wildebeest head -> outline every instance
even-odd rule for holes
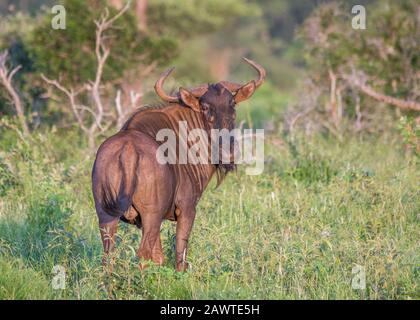
[[[166,102],[180,103],[188,107],[197,112],[202,112],[207,121],[212,124],[211,127],[217,129],[231,129],[234,124],[235,112],[235,106],[239,103],[250,98],[258,87],[262,85],[266,75],[264,68],[253,61],[246,58],[242,58],[249,64],[257,70],[259,75],[258,79],[251,81],[244,85],[226,81],[222,81],[215,84],[210,84],[201,85],[191,89],[180,88],[176,95],[168,95],[163,89],[164,82],[174,69],[174,67],[164,72],[156,83],[155,86],[156,93]]]
[[[246,58],[242,58],[258,72],[258,79],[252,80],[244,85],[226,81],[222,81],[215,84],[209,84],[201,85],[191,89],[180,88],[176,95],[168,95],[163,89],[163,84],[166,79],[174,69],[174,67],[164,72],[156,83],[155,88],[156,93],[166,102],[177,103],[181,104],[203,115],[207,129],[226,129],[230,131],[235,128],[236,109],[236,105],[252,96],[256,89],[262,85],[266,75],[264,68],[253,61]],[[224,166],[227,171],[233,170],[234,166],[228,164]],[[235,142],[231,141],[231,153],[233,156],[233,146]]]

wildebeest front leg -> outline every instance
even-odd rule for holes
[[[103,255],[102,263],[104,267],[107,266],[110,252],[114,249],[115,246],[116,234],[117,229],[119,220],[117,219],[108,223],[104,223],[99,225],[104,252],[104,257]],[[112,265],[111,263],[111,267],[110,272],[112,269]]]
[[[164,261],[164,257],[161,246],[160,235],[160,230],[162,219],[160,215],[156,214],[149,214],[142,218],[142,238],[139,250],[138,251],[138,255],[141,260],[140,267],[142,269],[148,265],[143,260],[151,260],[158,265],[162,265]]]
[[[187,210],[180,210],[180,214],[177,218],[176,237],[176,271],[186,271],[188,267],[188,264],[186,259],[188,242],[190,234],[194,222],[196,211],[195,213],[195,208]]]

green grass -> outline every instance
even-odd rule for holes
[[[28,144],[16,140],[12,143],[0,140],[0,299],[231,299],[419,299],[420,255],[420,214],[419,169],[414,158],[404,153],[399,141],[392,137],[344,139],[340,142],[319,136],[302,141],[294,150],[285,143],[276,143],[277,147],[267,145],[265,172],[258,176],[246,176],[242,168],[228,177],[218,190],[211,184],[200,203],[190,242],[189,261],[192,269],[183,274],[174,272],[175,223],[165,221],[161,231],[166,259],[165,265],[140,271],[135,253],[139,244],[140,232],[133,226],[121,225],[113,275],[105,274],[101,267],[101,246],[90,188],[90,171],[93,159],[83,148],[76,147],[70,143],[78,138],[70,132],[66,138],[50,131],[35,137],[35,142]],[[66,290],[53,290],[51,285],[54,264],[66,267]],[[352,290],[352,270],[358,264],[366,269],[366,290]]]

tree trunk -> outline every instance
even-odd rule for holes
[[[138,20],[138,27],[140,31],[146,32],[147,30],[147,12],[148,0],[137,0],[136,5],[136,13]]]
[[[339,126],[339,122],[337,106],[337,77],[334,72],[330,69],[328,70],[330,81],[330,100],[329,107],[331,114],[332,119],[336,128],[340,127]]]
[[[402,110],[407,110],[420,111],[420,102],[415,101],[411,100],[404,100],[390,96],[384,94],[377,91],[370,86],[366,84],[366,80],[362,80],[358,78],[355,71],[353,75],[345,74],[342,75],[342,78],[348,81],[352,85],[358,88],[362,92],[372,98],[376,100],[393,106],[398,108]]]
[[[377,92],[372,88],[366,85],[360,84],[362,85],[357,85],[360,89],[364,93],[378,101],[383,102],[387,104],[392,105],[400,109],[405,110],[409,110],[420,111],[420,104],[415,101],[402,100],[400,99],[385,95],[381,93]]]
[[[1,77],[1,79],[3,83],[3,84],[13,101],[18,118],[21,124],[22,129],[25,136],[29,136],[30,134],[29,128],[26,122],[25,114],[24,113],[24,109],[20,98],[17,92],[13,87],[12,83],[12,79],[9,80],[6,75],[5,76],[2,72]]]
[[[17,114],[23,130],[25,136],[29,136],[30,134],[29,128],[26,122],[26,119],[20,97],[18,95],[14,90],[13,92],[11,92],[14,101]]]
[[[96,146],[95,135],[94,133],[90,133],[88,136],[88,144],[89,150],[94,151]]]
[[[147,14],[148,0],[136,0],[135,3],[134,11],[138,21],[138,30],[146,32],[147,30]],[[122,0],[108,0],[109,5],[117,9],[121,9],[124,5],[124,1]]]

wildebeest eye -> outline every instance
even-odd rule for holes
[[[209,109],[209,105],[206,103],[202,103],[202,109],[203,111],[207,111]]]

